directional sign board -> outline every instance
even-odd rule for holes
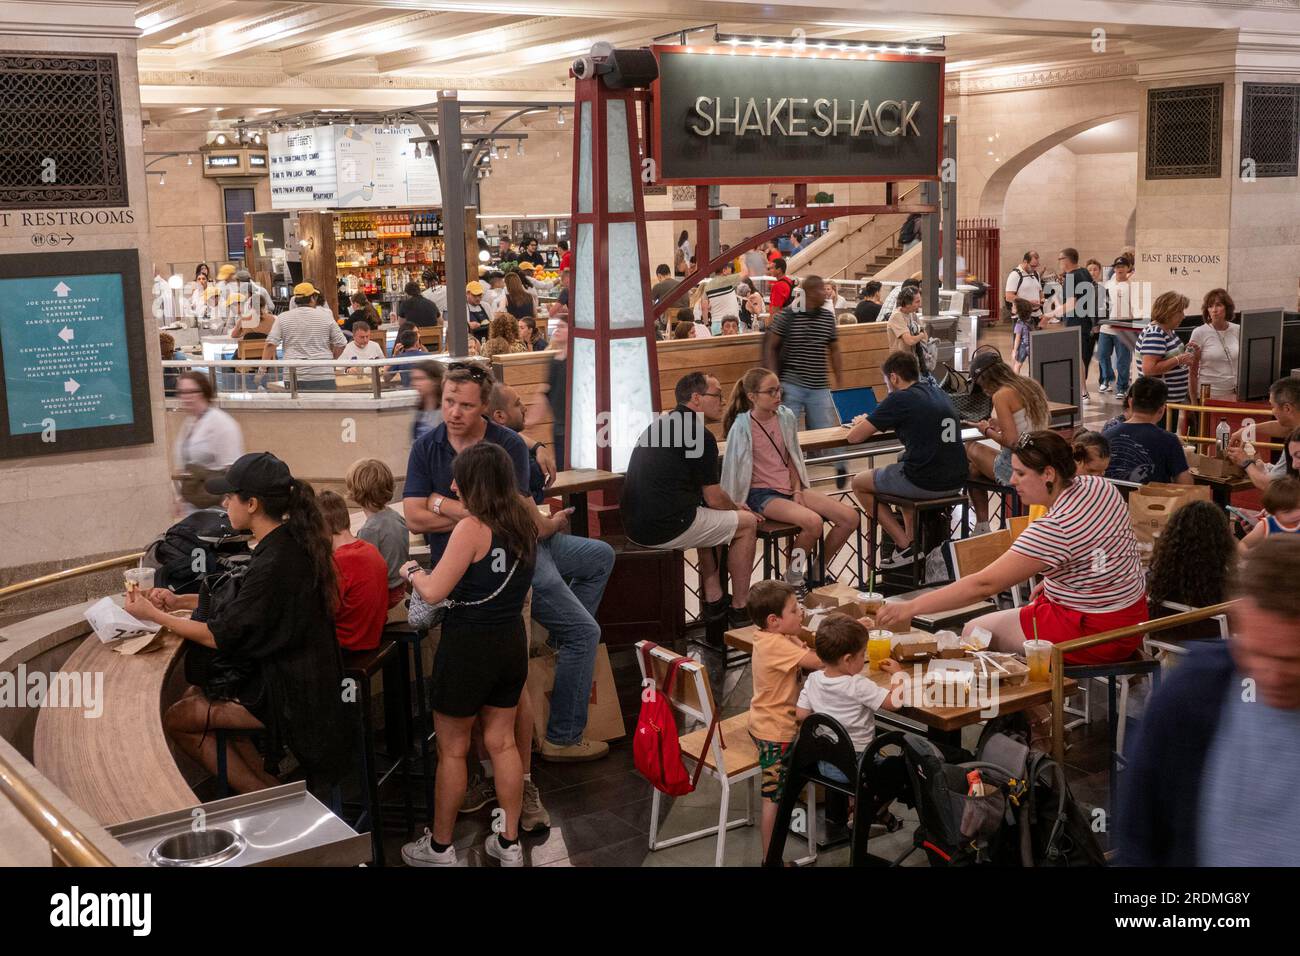
[[[0,459],[147,443],[153,440],[146,348],[158,346],[144,339],[137,253],[133,249],[82,254],[62,253],[0,257]]]

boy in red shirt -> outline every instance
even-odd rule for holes
[[[368,542],[357,539],[350,531],[350,518],[346,504],[342,497],[333,492],[324,492],[317,499],[327,527],[332,536],[333,555],[339,583],[339,603],[333,615],[339,644],[346,650],[359,651],[377,648],[387,618],[389,590],[387,564],[377,548]]]

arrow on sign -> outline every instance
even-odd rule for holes
[[[64,388],[66,393],[73,394],[80,388],[80,384],[74,379],[71,378],[64,382]]]
[[[66,326],[58,332],[58,337],[66,343],[68,343],[74,339],[75,335],[74,331]]]
[[[54,290],[59,297],[66,297],[71,290],[62,280],[54,289]]]

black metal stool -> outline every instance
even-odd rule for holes
[[[423,669],[423,642],[428,636],[428,630],[417,630],[406,622],[387,624],[381,638],[394,641],[400,647],[399,662],[401,682],[408,691],[407,697],[414,697],[414,716],[408,704],[404,712],[407,724],[411,729],[407,736],[414,741],[420,763],[417,773],[423,780],[426,815],[431,816],[434,808],[434,775],[430,742],[434,736],[429,691]]]
[[[217,748],[216,765],[217,799],[224,798],[230,795],[228,776],[228,764],[227,747],[231,738],[244,738],[256,741],[265,733],[264,729],[213,728],[213,732]]]
[[[344,651],[344,676],[358,684],[357,702],[361,709],[362,755],[362,802],[354,826],[361,830],[364,821],[371,834],[375,865],[384,866],[382,789],[395,772],[401,775],[406,828],[409,835],[413,827],[413,810],[410,797],[408,771],[409,747],[405,746],[405,725],[399,720],[397,728],[388,728],[389,732],[397,731],[400,744],[391,766],[383,772],[379,770],[374,741],[371,683],[375,675],[382,675],[386,701],[396,700],[402,712],[407,712],[405,686],[400,679],[401,647],[392,639],[381,639],[379,646],[370,651]]]
[[[1003,485],[994,480],[980,478],[968,478],[966,485],[968,491],[972,489],[981,490],[988,494],[990,501],[995,498],[999,500],[999,528],[1007,528],[1011,517],[1022,515],[1022,504],[1017,491],[1011,485]],[[990,504],[990,518],[993,510]]]
[[[879,572],[878,559],[877,529],[879,525],[879,510],[881,506],[895,506],[914,509],[914,535],[912,545],[912,562],[911,587],[916,590],[921,584],[921,563],[928,551],[943,542],[927,542],[925,532],[925,514],[953,507],[961,507],[963,516],[962,523],[963,537],[967,535],[966,518],[969,501],[965,493],[933,499],[916,499],[882,493],[874,489],[871,493],[873,503],[869,518],[868,536],[869,566]]]
[[[781,574],[781,543],[788,540],[791,546],[802,530],[799,525],[768,519],[758,525],[757,536],[762,545],[762,563],[764,579],[771,580]],[[815,576],[819,582],[825,575],[824,546],[824,533],[819,533],[819,541],[817,549],[817,562],[820,573]],[[813,579],[813,563],[810,557],[805,568],[805,579]]]

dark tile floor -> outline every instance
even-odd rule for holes
[[[634,769],[629,736],[612,743],[608,758],[588,763],[556,764],[534,759],[533,774],[553,823],[550,830],[522,836],[527,866],[638,866],[713,865],[716,843],[711,837],[652,853],[648,849],[652,788]],[[1093,722],[1070,731],[1066,773],[1071,787],[1086,816],[1096,807],[1109,810],[1105,685],[1097,681],[1091,702]],[[699,644],[680,648],[708,665],[725,717],[748,708],[751,683],[748,667],[734,668],[723,675],[721,655]],[[718,787],[704,784],[696,794],[675,801],[666,797],[660,809],[661,827],[668,834],[704,826],[717,817]],[[495,866],[482,849],[491,828],[491,806],[459,818],[454,835],[462,866]],[[632,650],[612,649],[610,656],[627,732],[633,731],[640,702],[639,673]],[[756,865],[760,861],[756,826],[729,832],[726,855],[727,865]],[[873,851],[888,857],[910,845],[910,826],[899,833],[873,842]],[[385,843],[390,865],[400,865],[403,836],[393,833]],[[821,854],[817,865],[845,865],[846,853],[842,850]],[[1130,716],[1139,716],[1144,695],[1138,688],[1130,701]],[[788,857],[803,855],[804,844],[792,838]],[[744,797],[742,789],[733,790],[733,806]],[[919,854],[909,859],[911,865],[925,865]],[[906,822],[916,820],[909,812],[900,814]]]

